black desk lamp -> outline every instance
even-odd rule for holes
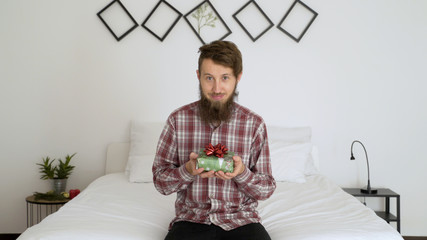
[[[368,177],[367,187],[365,188],[360,189],[362,193],[369,194],[376,194],[377,192],[377,190],[376,189],[372,189],[370,185],[370,177],[369,164],[367,152],[365,147],[360,141],[356,140],[352,142],[351,147],[351,156],[350,160],[355,160],[355,158],[353,154],[353,146],[355,142],[360,143],[362,146],[364,150],[366,158],[367,163]]]

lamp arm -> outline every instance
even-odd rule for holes
[[[353,153],[353,144],[356,142],[362,145],[362,146],[364,150],[367,163],[368,177],[368,183],[367,187],[369,191],[371,187],[370,186],[370,171],[368,157],[366,149],[362,142],[361,142],[357,140],[356,140],[352,142],[351,149],[351,153]]]

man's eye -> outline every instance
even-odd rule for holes
[[[213,80],[213,77],[209,76],[205,78],[210,81]]]
[[[224,75],[223,80],[228,80],[229,78],[229,76],[225,76]]]

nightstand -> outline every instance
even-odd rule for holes
[[[377,215],[382,218],[389,223],[392,222],[396,222],[397,226],[397,230],[400,234],[400,195],[391,190],[387,188],[378,188],[378,192],[375,194],[370,194],[362,193],[359,188],[343,188],[344,191],[354,196],[355,197],[366,197],[385,198],[385,211],[376,211]],[[396,216],[390,213],[390,198],[395,198],[396,200]]]
[[[47,216],[55,212],[62,206],[69,201],[69,199],[61,200],[56,200],[52,201],[46,200],[42,200],[40,199],[36,200],[34,195],[26,197],[27,207],[27,227],[30,227],[38,223]]]

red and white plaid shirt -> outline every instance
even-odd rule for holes
[[[158,142],[157,151],[153,167],[154,183],[157,190],[161,193],[167,195],[177,192],[177,199],[175,204],[176,214],[169,227],[178,221],[187,221],[206,224],[214,224],[226,230],[230,230],[251,223],[261,222],[256,208],[259,200],[264,200],[271,196],[275,189],[276,184],[272,174],[266,127],[262,118],[251,111],[235,103],[232,116],[229,122],[225,122],[216,128],[201,121],[199,114],[199,102],[195,102],[177,109],[170,115]],[[230,180],[225,181],[217,178],[202,178],[198,176],[193,176],[186,170],[185,165],[189,158],[191,152],[197,153],[209,143],[216,144],[221,143],[241,158],[246,167],[243,173]]]

